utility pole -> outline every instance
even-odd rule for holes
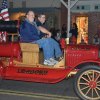
[[[69,37],[70,25],[70,15],[71,9],[78,1],[79,0],[74,0],[71,4],[71,0],[68,0],[67,3],[63,0],[60,0],[61,3],[68,9],[67,20],[68,24],[67,22],[67,44],[69,44]]]

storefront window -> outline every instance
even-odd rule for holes
[[[82,43],[86,43],[87,45],[88,41],[88,17],[78,17],[77,16],[76,21],[78,28],[78,37],[77,42],[78,44]]]

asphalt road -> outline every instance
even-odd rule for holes
[[[16,81],[8,80],[2,80],[2,82],[0,84],[0,100],[79,100],[79,99],[75,94],[74,90],[73,89],[73,78],[69,78],[71,79],[66,79],[58,83],[54,84],[37,83],[29,82]]]

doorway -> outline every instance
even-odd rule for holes
[[[76,23],[78,27],[78,33],[77,44],[84,43],[88,44],[88,17],[84,16],[82,17],[76,17]]]

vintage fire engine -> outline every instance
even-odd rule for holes
[[[64,45],[64,60],[63,58],[60,62],[53,66],[47,66],[43,65],[43,56],[42,52],[37,44],[26,43],[12,42],[8,42],[4,43],[0,43],[0,82],[2,82],[2,79],[6,79],[23,81],[32,82],[37,82],[52,83],[56,83],[60,81],[61,81],[67,77],[68,78],[71,74],[75,73],[74,77],[73,85],[75,92],[79,98],[83,99],[84,100],[100,100],[100,46],[98,45]]]

